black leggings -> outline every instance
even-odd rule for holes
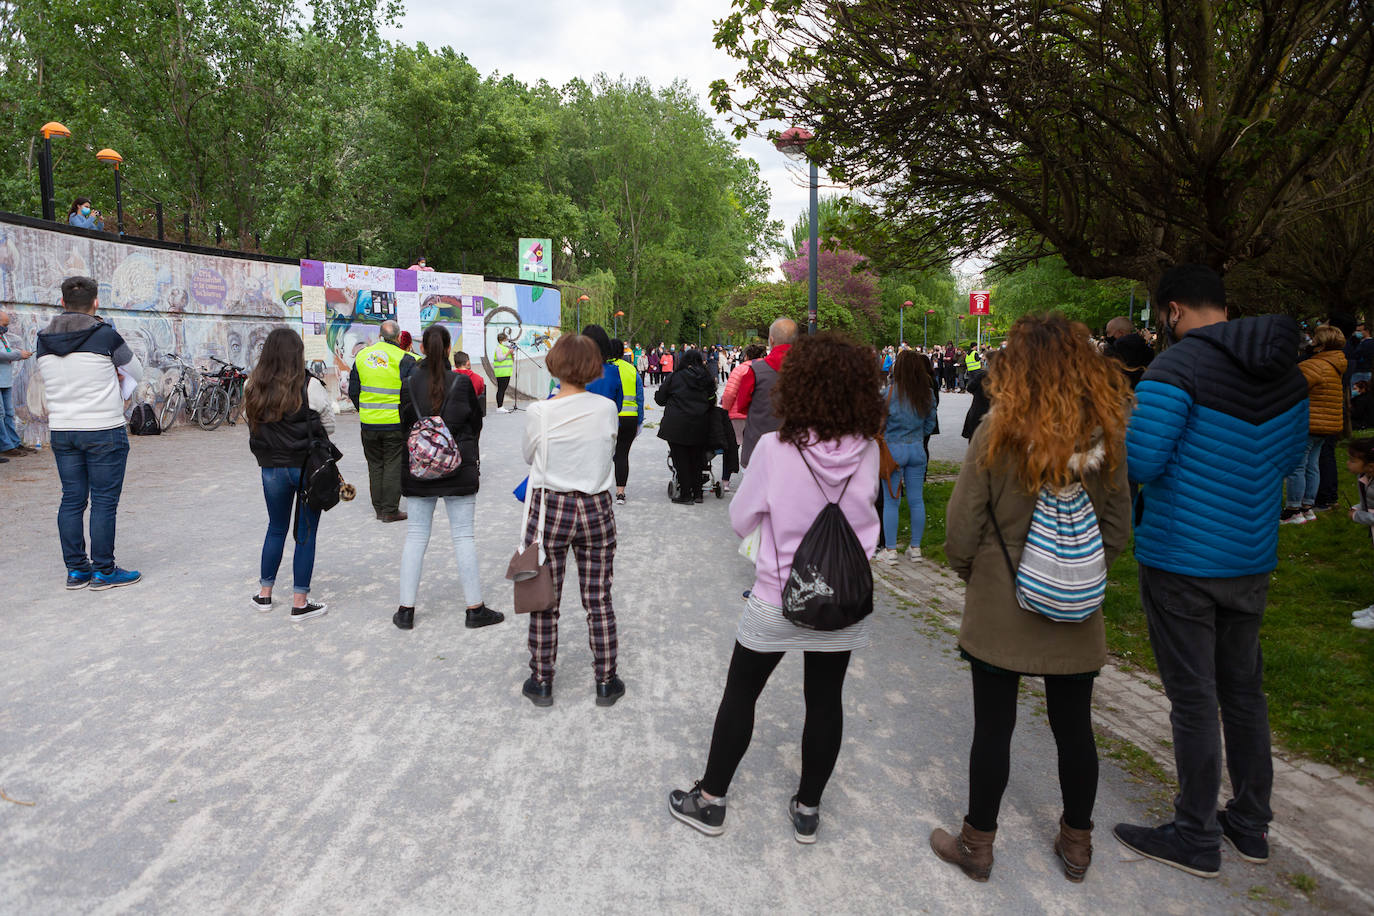
[[[614,453],[614,462],[615,480],[617,488],[624,488],[628,480],[629,472],[629,451],[638,431],[638,416],[621,416],[619,420],[619,426],[616,446]]]
[[[674,468],[679,491],[679,499],[695,498],[703,494],[702,476],[704,469],[702,464],[703,452],[701,446],[675,443],[669,443],[669,449]]]
[[[498,377],[496,380],[496,393],[495,398],[498,409],[503,406],[505,394],[510,383],[510,377]]]
[[[843,725],[842,689],[851,652],[804,652],[804,694],[806,713],[801,745],[802,757],[798,802],[809,807],[818,806],[840,751]],[[716,797],[727,794],[731,780],[751,741],[756,703],[771,674],[783,656],[784,652],[762,653],[748,649],[736,642],[725,689],[716,717],[706,771],[701,783],[703,790]]]
[[[969,763],[968,823],[978,830],[995,831],[1001,799],[1009,778],[1011,737],[1016,722],[1019,679],[1018,675],[993,673],[976,665],[972,666],[975,728]],[[1090,829],[1098,781],[1098,758],[1091,721],[1092,678],[1044,677],[1048,717],[1058,750],[1058,768],[1065,823],[1076,829]]]

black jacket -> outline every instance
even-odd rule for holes
[[[274,422],[260,424],[254,427],[250,424],[250,449],[256,458],[260,467],[268,468],[283,467],[302,467],[308,454],[312,439],[330,440],[318,413],[308,407],[308,389],[311,382],[319,383],[313,377],[307,376],[306,384],[301,393],[301,405],[294,413]]]
[[[715,406],[716,380],[703,366],[694,366],[688,369],[673,372],[655,393],[655,402],[665,407],[664,415],[657,437],[674,444],[704,446],[710,434],[709,411]]]
[[[991,406],[990,401],[983,388],[986,378],[986,369],[981,369],[969,374],[966,389],[974,397],[966,414],[962,434],[963,439],[970,440]]]
[[[435,479],[419,479],[410,474],[408,453],[404,458],[402,492],[404,496],[433,497],[473,495],[478,492],[480,472],[479,439],[483,422],[480,403],[470,379],[461,373],[449,372],[448,391],[441,415],[458,446],[462,461],[457,471],[450,475]],[[420,418],[432,416],[428,376],[422,360],[402,383],[401,402],[402,425],[407,435]]]

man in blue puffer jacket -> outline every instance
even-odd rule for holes
[[[1179,265],[1162,276],[1155,299],[1172,346],[1153,361],[1136,390],[1137,402],[1127,432],[1129,479],[1142,487],[1136,505],[1135,545],[1142,599],[1158,669],[1171,705],[1171,721],[1180,788],[1173,823],[1154,828],[1119,823],[1114,831],[1119,841],[1141,854],[1205,878],[1218,876],[1222,836],[1248,861],[1265,862],[1273,775],[1259,635],[1270,575],[1275,567],[1282,480],[1300,461],[1308,428],[1307,386],[1296,364],[1301,339],[1295,321],[1281,315],[1227,321],[1222,277],[1203,265]],[[1226,758],[1235,795],[1223,811],[1216,811],[1222,770],[1218,707],[1225,729]]]

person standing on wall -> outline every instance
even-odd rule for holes
[[[735,400],[735,410],[746,415],[746,420],[741,448],[741,466],[747,468],[753,450],[762,435],[779,429],[780,421],[772,407],[771,392],[787,354],[798,335],[798,324],[789,318],[777,318],[770,327],[768,341],[769,352],[765,358],[753,361],[748,372],[742,376]]]
[[[0,455],[12,457],[22,457],[37,451],[24,446],[16,428],[12,386],[13,382],[13,362],[29,359],[31,351],[13,346],[7,338],[7,333],[11,320],[9,312],[0,310]],[[7,457],[0,459],[0,463],[8,461]]]
[[[496,349],[492,359],[493,373],[497,385],[495,397],[497,406],[497,413],[506,413],[510,412],[503,406],[506,392],[511,382],[514,369],[514,348],[510,341],[508,332],[503,330],[497,334]]]
[[[629,472],[628,456],[631,445],[644,423],[644,396],[642,375],[622,357],[609,361],[619,371],[623,397],[622,407],[619,413],[619,427],[614,460],[616,487],[615,501],[617,505],[624,505],[626,501],[625,493]],[[612,339],[611,343],[613,351],[624,352],[623,341]]]
[[[400,413],[402,383],[414,367],[416,360],[399,346],[400,327],[394,320],[382,322],[379,341],[358,352],[349,376],[348,396],[360,413],[362,447],[368,464],[370,494],[376,517],[383,522],[404,521],[408,516],[399,509],[402,477],[406,458],[406,436]]]
[[[63,280],[61,291],[63,311],[37,337],[38,364],[47,401],[50,441],[63,491],[57,521],[67,572],[66,588],[100,590],[137,583],[141,573],[116,566],[114,552],[117,513],[129,450],[119,375],[138,381],[142,375],[142,367],[119,333],[95,314],[99,306],[97,282],[81,275]],[[90,554],[85,550],[84,515],[90,503]]]

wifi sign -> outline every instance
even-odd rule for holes
[[[969,315],[990,315],[990,302],[991,296],[990,291],[982,290],[978,290],[970,292],[969,305]]]

